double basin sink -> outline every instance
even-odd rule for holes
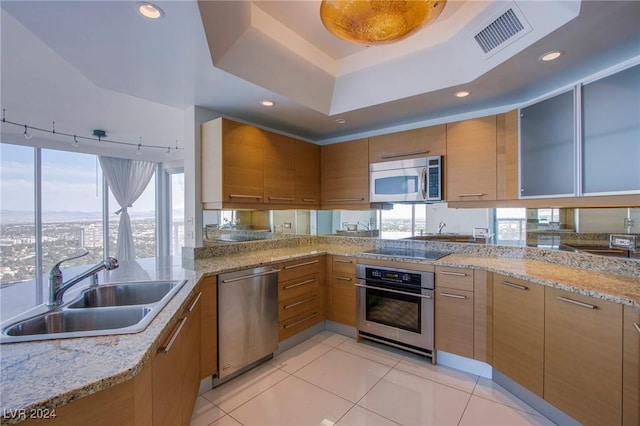
[[[157,281],[138,281],[103,284],[85,289],[76,298],[57,309],[48,311],[31,317],[13,322],[3,327],[0,336],[0,343],[8,343],[65,338],[136,333],[145,329],[155,317],[187,281],[183,280],[159,280]]]

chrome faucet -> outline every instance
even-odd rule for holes
[[[443,229],[446,227],[446,223],[443,221],[441,221],[438,226],[438,234],[441,234]]]
[[[63,302],[63,294],[72,286],[91,276],[91,286],[98,285],[98,278],[97,273],[103,269],[110,270],[116,269],[119,265],[117,259],[109,257],[102,262],[92,267],[83,273],[63,283],[63,276],[60,265],[64,262],[85,256],[90,252],[86,252],[66,258],[56,263],[52,268],[49,275],[49,299],[47,305],[51,308],[60,306]]]

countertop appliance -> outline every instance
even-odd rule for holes
[[[382,247],[379,248],[363,252],[364,253],[376,254],[388,256],[411,258],[429,260],[437,260],[451,253],[430,250],[407,248],[398,248]]]
[[[416,202],[439,201],[443,200],[442,183],[442,170],[443,156],[430,156],[420,158],[374,163],[370,164],[370,202]]]
[[[214,387],[219,385],[249,369],[263,361],[270,358],[278,346],[278,269],[268,266],[218,275],[218,377],[214,379]]]
[[[356,267],[357,307],[357,329],[359,337],[407,350],[422,355],[433,357],[434,339],[434,272],[428,272],[365,265],[359,263]]]

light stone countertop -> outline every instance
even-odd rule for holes
[[[464,253],[451,254],[437,261],[421,261],[362,253],[372,247],[347,244],[313,244],[306,246],[268,249],[195,260],[191,269],[184,269],[180,264],[180,259],[146,259],[135,262],[132,268],[122,264],[118,270],[108,272],[108,279],[101,282],[131,279],[185,279],[189,280],[144,331],[136,334],[54,340],[0,345],[0,391],[3,413],[16,409],[53,408],[133,378],[156,352],[161,338],[190,298],[196,284],[201,277],[325,254],[354,256],[366,263],[366,259],[389,259],[404,263],[401,267],[408,267],[412,263],[424,263],[447,266],[468,267],[482,269],[623,304],[632,305],[640,310],[640,278],[602,272],[514,256],[484,255]],[[2,424],[17,423],[16,419],[4,416],[0,418]],[[140,278],[141,268],[146,273]]]

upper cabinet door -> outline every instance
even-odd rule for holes
[[[438,156],[446,154],[446,125],[441,125],[433,126],[377,136],[369,137],[369,162],[372,163],[415,158],[430,156]]]
[[[497,116],[490,116],[447,124],[447,154],[445,158],[446,174],[446,189],[448,201],[479,201],[496,200],[497,194],[496,160],[497,156]]]
[[[640,191],[640,64],[630,68],[583,86],[582,98],[583,114],[582,178],[583,194],[599,194],[632,191]]]
[[[575,132],[574,91],[569,91],[522,109],[520,119],[520,172],[521,186],[520,193],[521,197],[570,196],[575,195]]]
[[[368,150],[368,138],[321,146],[321,174],[322,178],[321,191],[322,207],[349,209],[362,207],[369,208],[369,181]]]
[[[320,183],[321,179],[320,166],[320,146],[302,141],[298,140],[294,140],[294,164],[295,186],[295,193],[296,203],[300,205],[309,206],[309,208],[316,208],[320,203]]]
[[[223,119],[222,124],[222,155],[223,177],[223,202],[246,203],[264,203],[264,148],[267,144],[267,139],[263,131],[252,126]]]
[[[266,143],[264,149],[264,202],[270,204],[293,204],[295,201],[294,158],[294,140],[287,136],[265,131],[266,139]]]

